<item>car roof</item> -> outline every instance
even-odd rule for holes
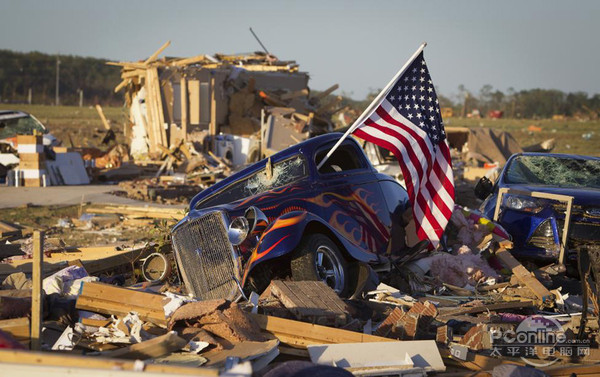
[[[0,110],[0,119],[7,119],[18,118],[26,116],[29,116],[29,114],[25,112],[16,110]]]

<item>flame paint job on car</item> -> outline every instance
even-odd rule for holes
[[[327,230],[343,248],[345,253],[354,260],[366,262],[382,262],[391,237],[392,215],[410,209],[407,192],[390,177],[379,173],[370,165],[359,145],[351,137],[343,142],[356,149],[356,154],[364,165],[359,169],[323,174],[316,170],[315,157],[317,152],[329,148],[342,136],[339,132],[310,139],[271,156],[271,163],[275,164],[296,155],[302,155],[307,165],[308,175],[296,181],[235,202],[211,206],[203,204],[215,198],[237,182],[258,172],[265,168],[266,160],[261,161],[239,172],[203,191],[191,200],[188,217],[195,218],[207,212],[216,210],[224,212],[230,221],[236,217],[242,216],[248,207],[254,206],[263,211],[271,223],[258,239],[244,243],[238,248],[243,269],[242,274],[244,283],[252,268],[261,263],[287,254],[293,251],[301,241],[306,228],[313,223]],[[400,199],[389,205],[380,186],[381,182],[391,182]]]

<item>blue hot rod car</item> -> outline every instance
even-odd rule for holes
[[[485,200],[480,209],[489,219],[494,217],[499,189],[506,188],[514,191],[504,195],[500,206],[498,222],[513,236],[514,247],[512,251],[515,256],[546,263],[556,261],[562,246],[564,246],[566,260],[575,260],[577,249],[595,247],[600,244],[600,158],[585,156],[543,153],[519,153],[510,157],[495,184],[483,178],[477,185],[475,191],[477,196]],[[550,198],[559,195],[572,197],[572,208],[565,246],[562,241],[567,204]],[[518,192],[537,192],[545,194],[546,198],[520,194]]]
[[[189,291],[200,299],[221,298],[234,298],[242,289],[262,290],[274,276],[290,276],[295,280],[323,280],[341,295],[349,295],[355,288],[356,272],[360,263],[379,268],[390,265],[390,261],[407,253],[402,213],[411,208],[406,191],[390,176],[379,174],[370,164],[357,142],[351,138],[346,139],[319,171],[317,165],[340,137],[341,133],[331,133],[304,141],[242,170],[196,195],[191,202],[189,214],[172,229],[172,241],[180,274]]]

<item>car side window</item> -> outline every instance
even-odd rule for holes
[[[319,170],[320,174],[336,173],[365,168],[364,161],[359,156],[360,151],[353,145],[349,143],[346,143],[339,146],[332,155],[328,158],[323,166]],[[315,159],[315,163],[318,165],[329,151],[333,145],[332,145],[317,152]]]

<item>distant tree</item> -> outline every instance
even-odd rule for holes
[[[24,53],[7,50],[0,50],[0,97],[1,102],[23,103],[27,101],[28,91],[32,89],[33,103],[40,104],[50,104],[54,102],[54,95],[56,87],[56,56],[35,52]],[[92,104],[90,99],[96,97],[101,104],[120,105],[123,100],[122,94],[115,94],[113,89],[120,81],[120,68],[105,65],[106,60],[94,58],[65,55],[60,55],[60,96],[61,104],[70,105],[76,105],[79,101],[79,89],[83,90],[87,104]]]

